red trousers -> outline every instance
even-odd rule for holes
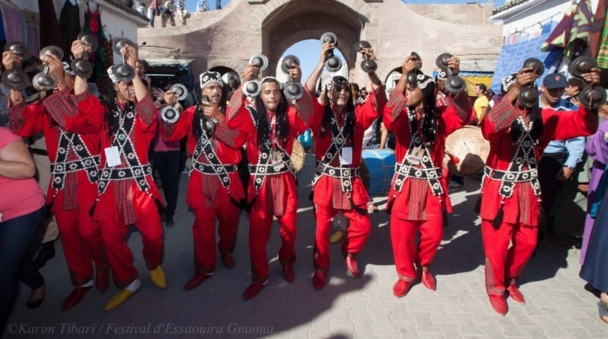
[[[510,280],[519,278],[525,266],[533,253],[537,243],[537,238],[538,228],[520,224],[502,223],[498,229],[494,229],[492,225],[492,221],[486,220],[482,220],[482,234],[484,249],[486,257],[486,263],[485,268],[487,293],[493,295],[503,295],[504,293],[506,284],[510,283]],[[508,246],[512,243],[511,247]]]
[[[249,221],[250,225],[249,234],[249,243],[252,271],[252,282],[263,282],[268,278],[269,272],[268,259],[266,251],[266,247],[270,237],[270,233],[273,219],[272,207],[267,204],[260,194],[249,215]],[[282,245],[279,251],[279,261],[282,263],[291,263],[295,262],[295,241],[297,232],[296,223],[296,211],[292,209],[288,209],[283,216],[277,218],[280,225],[280,233]]]
[[[335,209],[331,206],[324,206],[316,205],[316,226],[314,256],[314,264],[315,270],[328,271],[330,263],[329,242],[332,218],[340,211],[342,211],[344,216],[349,219],[349,224],[346,237],[342,245],[342,253],[347,254],[347,253],[358,254],[363,248],[371,232],[371,223],[366,206],[360,207],[366,211],[365,215],[360,214],[353,209],[347,210],[342,210]]]
[[[129,225],[125,225],[121,218],[108,218],[101,221],[101,229],[106,251],[113,277],[114,283],[120,288],[124,288],[134,281],[138,276],[137,270],[133,264],[133,255],[126,242],[125,237],[127,233]],[[135,227],[140,231],[142,239],[143,247],[142,253],[148,269],[153,270],[161,264],[163,245],[163,231],[160,216],[155,202],[153,198],[145,193],[137,191],[134,198],[137,202],[136,217]]]
[[[215,269],[216,260],[215,237],[215,219],[217,218],[219,223],[218,232],[220,240],[218,244],[218,249],[221,254],[228,254],[233,252],[235,247],[240,211],[238,207],[231,203],[227,194],[225,200],[218,197],[217,201],[222,203],[217,205],[213,208],[200,207],[193,209],[195,216],[195,220],[192,228],[194,244],[194,257],[195,273],[212,273]]]
[[[64,199],[64,191],[59,191],[53,202],[52,210],[55,216],[60,234],[63,251],[65,256],[72,284],[75,286],[83,285],[94,278],[95,268],[99,271],[108,269],[108,265],[99,223],[93,220],[89,213],[97,195],[97,190],[96,186],[92,185],[86,188],[80,186],[78,190],[78,205],[76,209],[67,211],[63,209]],[[92,194],[86,194],[87,189],[91,190]],[[96,264],[93,268],[93,262]]]
[[[396,268],[399,278],[410,282],[416,280],[417,276],[414,265],[415,263],[420,266],[429,266],[432,262],[440,244],[443,234],[443,223],[441,219],[435,220],[405,220],[398,218],[392,213],[390,223],[391,238]],[[416,233],[420,230],[420,241],[417,247],[415,243]]]

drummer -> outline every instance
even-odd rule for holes
[[[406,295],[411,285],[421,276],[423,285],[434,292],[436,288],[436,280],[429,270],[443,235],[443,222],[447,222],[447,213],[452,210],[442,169],[446,136],[465,125],[469,119],[471,110],[471,103],[465,91],[447,95],[445,99],[445,106],[437,105],[435,84],[432,78],[421,73],[416,73],[415,81],[408,82],[408,73],[417,71],[417,62],[413,56],[408,56],[404,61],[402,67],[402,76],[392,93],[384,112],[384,122],[387,128],[398,135],[395,153],[397,165],[387,204],[387,210],[390,214],[391,236],[398,278],[393,287],[393,294],[398,298]],[[449,60],[449,66],[456,75],[459,70],[459,59],[452,56]],[[420,234],[420,243],[416,248],[415,240],[418,230]]]
[[[372,72],[369,76],[373,91],[365,103],[355,108],[351,95],[348,79],[340,76],[333,77],[331,87],[326,90],[325,102],[321,104],[316,100],[310,100],[314,110],[300,110],[302,120],[312,129],[318,163],[313,184],[314,195],[313,200],[316,213],[316,233],[315,238],[313,287],[318,291],[326,284],[330,261],[329,250],[329,234],[332,218],[340,211],[350,221],[345,240],[342,245],[342,251],[348,271],[355,277],[361,276],[356,257],[363,248],[372,228],[367,207],[369,197],[358,173],[362,150],[364,132],[380,114],[386,101],[383,87],[376,74]],[[325,64],[335,46],[331,43],[325,43],[322,47],[320,61],[306,83],[306,91],[311,97]],[[364,49],[363,53],[367,55],[373,60],[375,56],[371,49]]]

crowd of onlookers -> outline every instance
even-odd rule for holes
[[[185,19],[191,15],[185,7],[185,0],[153,0],[149,1],[143,0],[136,0],[132,2],[132,8],[149,18],[149,27],[154,27],[154,21],[156,16],[160,16],[171,25],[175,25],[176,16],[182,25],[186,23]],[[203,12],[210,11],[208,0],[198,0],[196,10],[198,12]],[[215,10],[219,10],[222,9],[221,0],[215,0]]]

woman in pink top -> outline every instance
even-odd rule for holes
[[[19,275],[27,272],[21,272],[30,242],[38,235],[45,218],[46,210],[44,195],[33,177],[35,173],[35,166],[31,156],[21,138],[14,134],[8,128],[0,127],[0,325],[3,332],[16,298],[17,286]]]

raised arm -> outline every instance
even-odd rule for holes
[[[322,73],[326,60],[331,56],[331,52],[336,46],[332,43],[326,43],[322,45],[320,58],[317,67],[313,71],[306,82],[305,87],[310,93],[316,93],[315,88],[318,81]]]
[[[72,55],[77,59],[82,58],[85,53],[90,51],[90,46],[86,45],[80,39],[73,41],[71,48]],[[87,79],[81,78],[80,76],[76,76],[74,82],[74,94],[77,95],[84,93],[88,91],[88,84]]]

